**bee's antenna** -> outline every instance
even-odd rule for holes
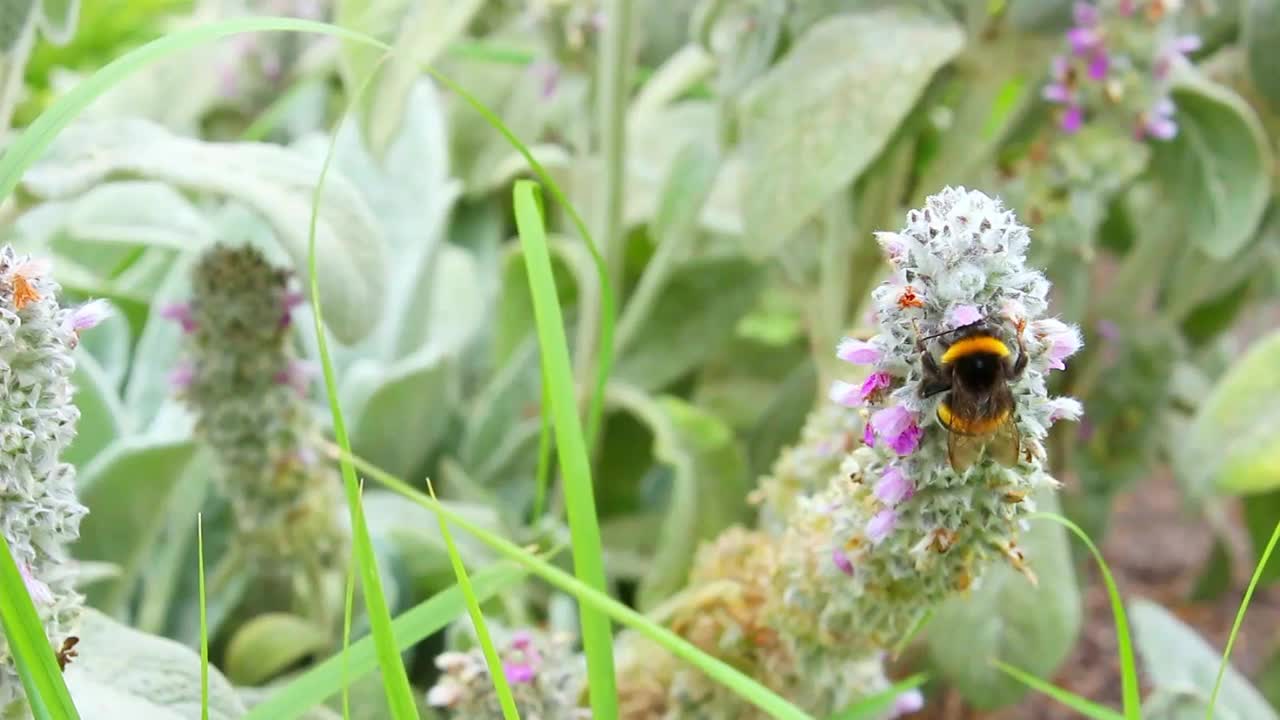
[[[918,338],[918,341],[922,342],[956,332],[986,322],[988,318],[984,316],[973,322],[927,336]]]

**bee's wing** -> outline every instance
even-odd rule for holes
[[[984,449],[988,457],[1005,466],[1013,466],[1017,464],[1019,456],[1019,434],[1011,412],[991,433],[979,435],[968,435],[953,431],[948,431],[948,456],[952,468],[958,472],[963,472],[979,460],[982,456]]]

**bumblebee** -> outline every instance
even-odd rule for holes
[[[1019,331],[1016,341],[1016,354],[994,326],[984,318],[972,324],[916,340],[924,373],[919,395],[925,399],[941,393],[948,393],[937,405],[937,419],[948,430],[948,458],[953,469],[961,473],[979,460],[985,450],[987,456],[1006,466],[1014,465],[1018,462],[1020,440],[1015,421],[1015,403],[1010,384],[1020,378],[1028,361]],[[939,360],[928,348],[925,341],[951,335]]]

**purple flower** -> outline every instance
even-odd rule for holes
[[[28,593],[34,603],[38,605],[50,605],[55,601],[50,587],[42,581],[34,577],[31,567],[26,562],[19,562],[18,567],[21,576]]]
[[[854,576],[854,568],[852,562],[844,552],[839,547],[833,547],[832,552],[832,560],[834,564],[840,571],[849,576]]]
[[[292,322],[292,311],[301,305],[305,302],[305,296],[301,292],[292,290],[285,293],[283,300],[283,311],[281,319],[281,328],[288,327]]]
[[[1076,421],[1083,415],[1083,406],[1079,401],[1073,398],[1065,397],[1056,397],[1049,401],[1050,413],[1049,418],[1050,422],[1054,422],[1062,420]]]
[[[185,303],[173,303],[160,309],[160,316],[165,319],[171,320],[179,323],[184,333],[190,334],[196,330],[197,326],[191,311],[191,307]]]
[[[1088,76],[1095,81],[1101,81],[1105,79],[1110,65],[1109,56],[1105,50],[1100,50],[1090,57],[1088,68]]]
[[[869,447],[874,447],[875,443],[875,434],[869,421],[864,425],[863,438],[864,444]]]
[[[893,379],[891,375],[885,372],[879,371],[870,374],[857,391],[858,399],[863,402],[881,390],[889,388]]]
[[[859,406],[861,399],[860,391],[859,387],[851,383],[840,381],[834,381],[829,391],[828,396],[832,401],[843,406],[852,408]]]
[[[299,395],[305,396],[311,379],[315,374],[315,368],[311,363],[292,359],[284,368],[276,374],[275,381],[280,384],[289,386],[297,391]]]
[[[890,509],[884,509],[871,518],[867,525],[866,532],[867,538],[874,544],[878,544],[884,540],[895,529],[897,521],[897,516],[894,510]]]
[[[68,317],[66,321],[66,329],[77,333],[97,326],[111,314],[111,304],[104,299],[97,299],[84,304],[76,308]]]
[[[1100,49],[1102,45],[1102,34],[1094,28],[1080,27],[1075,27],[1068,30],[1066,36],[1074,54],[1078,56],[1088,56]]]
[[[1061,370],[1065,369],[1064,360],[1079,350],[1083,343],[1077,328],[1066,324],[1054,318],[1047,318],[1035,322],[1035,333],[1047,345],[1048,368]]]
[[[1123,17],[1127,17],[1132,16],[1136,9],[1135,4],[1133,0],[1119,0],[1117,7],[1117,12]]]
[[[884,472],[875,486],[874,491],[875,496],[888,505],[893,506],[911,498],[914,493],[914,487],[897,466],[890,466]]]
[[[1109,342],[1115,342],[1119,340],[1121,335],[1119,326],[1111,320],[1104,319],[1098,321],[1096,325],[1096,331],[1101,337]]]
[[[912,689],[897,696],[894,703],[891,717],[895,718],[920,711],[924,706],[924,697],[919,689]]]
[[[561,74],[561,67],[553,61],[547,60],[536,60],[529,66],[529,74],[540,83],[540,95],[543,100],[548,100],[554,96],[557,90]]]
[[[916,423],[911,413],[901,406],[891,406],[878,411],[872,415],[869,423],[876,435],[884,439],[893,450],[900,455],[906,455],[914,452],[922,436],[922,431]]]
[[[509,683],[514,684],[526,684],[532,682],[536,676],[536,671],[530,664],[509,662],[503,664],[504,674]]]
[[[947,323],[950,328],[958,328],[976,323],[983,319],[983,313],[975,306],[962,304],[953,306],[949,309]]]
[[[1198,35],[1192,34],[1188,34],[1177,37],[1171,44],[1171,49],[1176,52],[1182,55],[1186,55],[1198,51],[1202,46],[1202,40]]]
[[[837,358],[853,364],[875,364],[882,358],[882,352],[870,342],[851,338],[844,338],[839,344],[837,350]]]
[[[1051,83],[1043,88],[1041,94],[1045,100],[1053,103],[1064,104],[1068,103],[1072,100],[1073,94],[1069,88],[1065,85],[1060,83]]]
[[[195,376],[195,367],[189,362],[183,361],[170,370],[167,379],[169,384],[174,390],[179,391],[184,390],[189,387],[194,380]]]
[[[1060,128],[1068,134],[1073,134],[1079,130],[1083,124],[1083,110],[1081,106],[1077,105],[1070,105],[1062,115],[1060,121]]]
[[[1152,112],[1144,113],[1140,131],[1140,135],[1152,137],[1159,140],[1169,140],[1176,136],[1178,128],[1176,121],[1172,118],[1173,112],[1171,101],[1163,100],[1156,105]]]
[[[1073,7],[1073,15],[1074,21],[1077,27],[1094,27],[1098,25],[1100,18],[1098,9],[1095,5],[1085,2],[1076,2]]]
[[[878,231],[874,233],[877,241],[891,259],[899,258],[905,250],[905,245],[900,234],[894,232]]]

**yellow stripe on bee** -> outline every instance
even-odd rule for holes
[[[942,363],[949,363],[968,355],[980,353],[991,353],[1003,358],[1011,354],[1007,344],[996,338],[986,334],[962,339],[955,342],[948,347],[941,358]]]
[[[986,435],[991,434],[1009,417],[1010,409],[1005,409],[996,415],[988,418],[977,418],[969,419],[956,417],[946,402],[939,402],[937,409],[937,417],[943,426],[954,432],[967,435]]]

